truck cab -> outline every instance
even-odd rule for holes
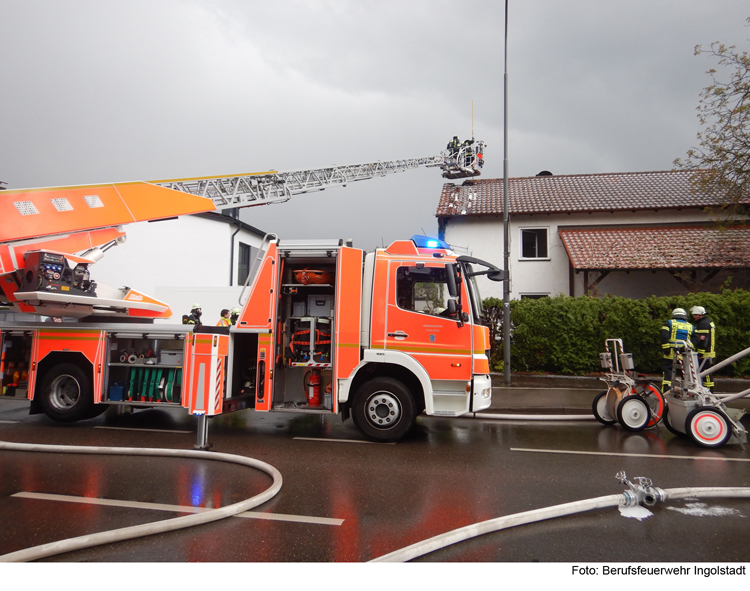
[[[470,257],[457,257],[444,242],[419,235],[367,254],[343,242],[279,241],[273,237],[258,258],[256,269],[237,327],[233,328],[234,342],[230,369],[236,396],[239,383],[255,391],[254,410],[326,413],[342,413],[344,419],[351,416],[356,426],[368,439],[394,441],[406,435],[419,414],[455,416],[488,408],[491,401],[491,382],[489,372],[489,329],[482,324],[482,307],[474,276],[484,273],[498,281],[503,272],[489,264]]]

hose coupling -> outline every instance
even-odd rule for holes
[[[666,502],[668,494],[662,488],[652,486],[647,489],[643,500],[644,504],[648,506],[652,506],[659,502]]]
[[[627,485],[629,490],[623,491],[623,502],[624,506],[629,507],[638,505],[642,503],[647,506],[653,506],[658,502],[662,502],[666,500],[667,496],[666,492],[662,489],[653,486],[651,479],[643,477],[637,477],[633,479],[638,483],[636,484],[630,481],[624,471],[621,471],[616,474],[616,478],[622,484]]]

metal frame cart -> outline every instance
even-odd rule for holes
[[[689,342],[681,341],[676,344],[673,365],[672,387],[664,394],[667,405],[664,415],[664,423],[668,430],[677,435],[689,435],[694,442],[703,447],[714,448],[730,443],[747,443],[747,432],[739,421],[745,413],[744,409],[727,408],[726,403],[746,396],[750,390],[722,398],[713,393],[702,384],[701,377],[717,370],[747,353],[750,349],[732,357],[700,374],[698,356]]]
[[[600,354],[601,367],[607,370],[606,376],[600,379],[607,384],[607,390],[600,392],[595,398],[592,405],[593,414],[598,421],[606,425],[611,425],[618,421],[626,430],[637,431],[657,426],[662,419],[665,408],[665,400],[659,388],[635,372],[631,353],[625,353],[622,339],[606,339],[604,352]]]

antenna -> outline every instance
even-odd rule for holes
[[[472,139],[474,139],[474,102],[472,99]]]

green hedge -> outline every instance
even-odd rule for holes
[[[511,300],[511,371],[546,372],[565,375],[582,375],[601,371],[598,354],[604,351],[604,339],[619,338],[623,340],[625,351],[633,354],[636,370],[649,374],[660,374],[662,356],[659,333],[664,321],[671,317],[671,310],[679,306],[688,310],[695,305],[703,306],[717,327],[717,361],[722,360],[750,346],[750,291],[725,289],[720,293],[697,293],[684,296],[652,297],[641,300],[610,296],[599,298],[584,296],[574,298],[561,295],[551,298]],[[488,317],[495,318],[495,334],[502,338],[502,301],[495,298],[488,298],[484,302]],[[744,376],[750,374],[750,355],[718,373],[727,376]],[[502,340],[493,341],[492,366],[494,370],[502,369]]]

